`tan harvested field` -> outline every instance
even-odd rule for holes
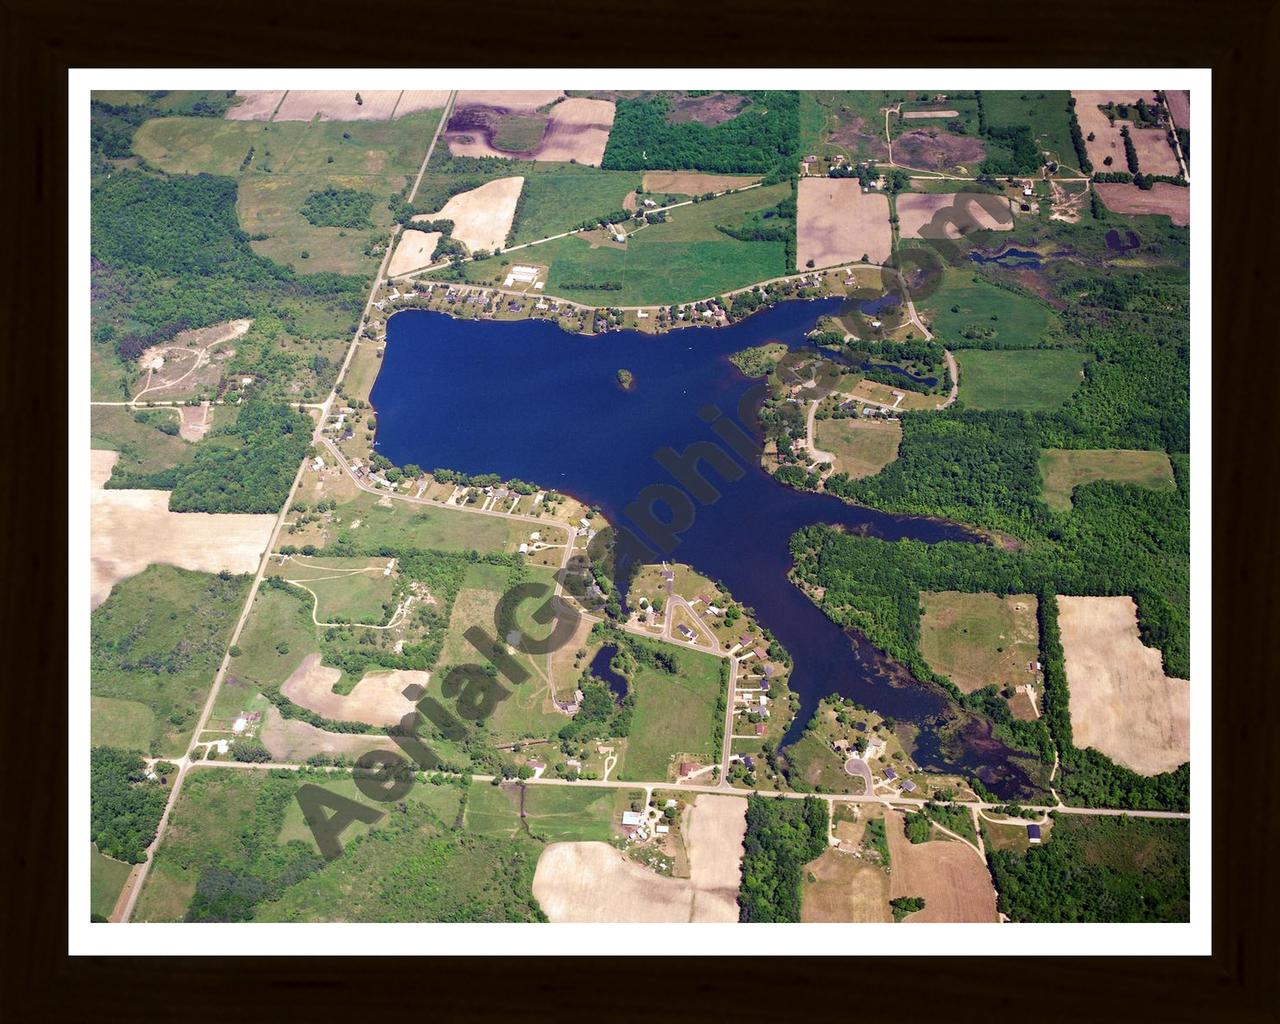
[[[888,259],[892,246],[888,198],[878,193],[863,193],[858,179],[802,178],[799,182],[797,217],[797,269],[805,269],[811,260],[816,268],[857,261],[866,255],[871,263],[882,264]]]
[[[1167,90],[1165,95],[1171,118],[1176,128],[1185,129],[1190,129],[1190,96],[1188,90]]]
[[[407,228],[402,234],[387,270],[387,275],[392,277],[418,270],[431,264],[432,256],[439,241],[442,236],[442,232],[425,232]]]
[[[602,160],[615,114],[615,104],[608,101],[573,97],[559,103],[551,110],[548,129],[534,159],[542,161],[576,161],[581,164],[598,167]]]
[[[322,665],[320,653],[313,653],[306,656],[300,665],[281,686],[281,692],[296,704],[334,721],[354,721],[376,726],[389,726],[397,723],[414,708],[414,702],[403,696],[403,689],[412,684],[426,688],[431,674],[424,671],[396,671],[365,674],[348,695],[334,693],[334,686],[342,676],[339,670]]]
[[[1076,102],[1076,113],[1084,136],[1089,157],[1096,172],[1126,171],[1128,167],[1123,140],[1120,133],[1122,127],[1128,126],[1137,153],[1140,172],[1175,175],[1179,172],[1176,156],[1167,141],[1165,131],[1160,128],[1134,129],[1132,122],[1117,118],[1113,125],[1098,107],[1107,103],[1132,104],[1141,96],[1147,104],[1155,106],[1154,93],[1136,91],[1131,93],[1115,90],[1073,92]],[[1111,165],[1104,164],[1107,157],[1112,157]],[[1095,137],[1093,141],[1087,141],[1091,132]]]
[[[891,863],[890,899],[917,896],[925,899],[924,909],[905,918],[903,923],[994,923],[998,921],[995,892],[989,873],[981,855],[966,843],[955,841],[931,841],[914,845],[905,838],[903,814],[891,810],[885,816]]]
[[[903,119],[955,118],[959,116],[959,112],[955,110],[947,110],[923,110],[907,111],[902,113]]]
[[[243,101],[227,109],[226,118],[231,120],[266,121],[270,119],[280,101],[285,94],[285,90],[243,90],[235,94]]]
[[[195,571],[253,573],[268,543],[275,520],[273,515],[186,513],[173,513],[168,510],[169,492],[150,490],[101,490],[119,453],[94,450],[91,454],[91,588],[92,608],[104,602],[114,583],[143,571],[149,564],[164,563]]]
[[[830,848],[807,865],[802,905],[801,920],[806,923],[884,923],[893,920],[889,905],[890,875],[875,863],[834,848]]]
[[[1121,214],[1157,214],[1169,216],[1173,224],[1180,226],[1189,226],[1190,214],[1190,189],[1164,182],[1155,184],[1151,190],[1139,189],[1136,185],[1119,183],[1101,183],[1093,185],[1106,207]]]
[[[690,879],[663,877],[629,860],[623,853],[604,842],[552,843],[540,855],[533,883],[533,893],[552,922],[711,922],[730,923],[738,920],[737,894],[745,830],[746,798],[702,794],[686,813],[685,843],[690,862]]]
[[[400,96],[400,91],[334,90],[288,91],[278,110],[274,121],[309,121],[319,114],[320,120],[333,121],[389,120]],[[356,103],[357,92],[361,97],[363,103]]]
[[[899,219],[899,235],[904,238],[957,238],[977,230],[1011,230],[1014,220],[1007,198],[975,193],[903,193],[898,196],[896,206]],[[940,211],[948,211],[935,222],[934,218]]]
[[[645,171],[642,180],[642,187],[646,192],[685,195],[700,195],[710,192],[719,192],[743,187],[759,181],[759,176],[718,174],[687,171]]]
[[[394,115],[396,119],[424,110],[443,109],[447,102],[450,90],[407,90],[401,93],[400,100],[394,111]]]
[[[508,110],[514,112],[533,112],[565,95],[563,90],[466,90],[458,92],[454,108],[456,110],[472,106],[485,106]]]
[[[1141,775],[1153,775],[1172,770],[1189,760],[1190,709],[1189,681],[1165,676],[1160,652],[1142,645],[1138,629],[1136,604],[1131,597],[1064,597],[1058,597],[1060,626],[1070,698],[1070,713],[1075,745],[1093,748]]]
[[[275,761],[294,763],[303,761],[312,755],[322,753],[335,755],[341,754],[355,759],[369,751],[395,748],[386,736],[327,732],[298,719],[285,719],[273,705],[267,709],[258,737]]]
[[[454,195],[439,212],[416,216],[415,220],[449,219],[454,223],[452,237],[464,243],[473,252],[479,249],[491,250],[502,247],[510,230],[516,207],[524,182],[524,177],[515,176],[493,180],[475,189]]]

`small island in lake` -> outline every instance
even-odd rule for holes
[[[627,391],[633,390],[635,382],[634,374],[628,369],[623,368],[618,370],[616,375],[618,383],[622,390]]]

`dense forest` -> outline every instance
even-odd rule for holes
[[[95,747],[91,752],[90,777],[91,837],[99,851],[118,860],[136,864],[144,861],[146,848],[153,840],[168,797],[168,789],[160,780],[147,780],[145,763],[136,753],[108,747]]]
[[[602,163],[604,169],[633,170],[660,168],[726,173],[769,174],[783,169],[789,173],[798,157],[799,119],[799,98],[796,92],[751,93],[752,104],[728,121],[713,126],[694,121],[673,123],[668,119],[672,102],[663,96],[651,99],[626,99],[619,101]]]
[[[811,796],[800,800],[779,797],[767,798],[753,794],[748,799],[741,884],[738,898],[741,922],[798,922],[800,918],[805,865],[822,854],[827,847],[829,821],[826,802]]]
[[[317,226],[363,229],[372,227],[371,211],[376,198],[372,193],[350,188],[338,188],[331,185],[320,191],[311,193],[300,209],[301,214],[312,224]]]
[[[1190,832],[1189,821],[1055,815],[1049,841],[1023,852],[988,850],[988,860],[999,896],[999,910],[1015,922],[1176,922],[1190,920]]]

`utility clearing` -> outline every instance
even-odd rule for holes
[[[625,854],[605,842],[551,843],[540,856],[533,882],[533,893],[552,922],[632,923],[645,922],[709,922],[730,923],[738,921],[737,896],[745,831],[746,798],[701,794],[686,813],[685,840],[690,862],[690,879],[663,877],[627,858]]]
[[[1071,723],[1075,746],[1093,748],[1137,773],[1150,776],[1173,770],[1189,760],[1190,718],[1189,681],[1165,676],[1160,652],[1141,643],[1136,605],[1132,597],[1058,597],[1060,627],[1070,699]]]

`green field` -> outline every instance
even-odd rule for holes
[[[91,701],[91,738],[94,746],[110,746],[147,753],[150,747],[150,740],[155,734],[155,716],[151,707],[141,701],[111,697],[92,696]]]
[[[1034,595],[1020,593],[1003,598],[989,593],[926,592],[920,594],[920,605],[924,609],[920,626],[920,652],[932,670],[949,678],[966,694],[992,683],[1002,688],[1030,682],[1033,677],[1027,669],[1028,662],[1039,660],[1038,628],[1036,618],[1037,600]]]
[[[938,340],[956,347],[981,344],[1004,348],[1024,348],[1037,346],[1045,337],[1060,334],[1058,318],[1048,306],[1031,296],[993,285],[968,269],[947,268],[939,290],[918,303],[929,316],[932,329]]]
[[[530,839],[502,840],[454,829],[462,789],[418,783],[399,804],[379,804],[359,796],[350,779],[201,768],[188,777],[138,903],[135,919],[142,921],[431,921],[536,920],[541,917],[531,893],[532,875],[540,845]],[[314,784],[385,812],[372,828],[352,826],[341,834],[344,852],[331,863],[321,859],[294,796],[302,784]]]
[[[593,217],[603,216],[622,209],[626,195],[640,185],[640,172],[620,171],[603,171],[578,165],[554,164],[555,170],[526,175],[521,209],[514,230],[514,242],[518,244],[542,238],[568,230]]]
[[[546,117],[540,115],[528,116],[510,113],[499,118],[495,127],[492,140],[494,148],[510,153],[526,153],[534,149],[541,141],[546,131],[548,121]]]
[[[868,138],[878,139],[883,143],[884,119],[881,109],[905,99],[908,93],[904,91],[820,91],[802,90],[800,96],[801,156],[812,153],[820,156],[840,154],[854,162],[873,158],[884,151],[882,145],[874,148],[867,143]],[[860,138],[855,138],[852,131],[844,132],[856,117],[862,119]],[[837,141],[828,141],[832,132],[837,133]]]
[[[1122,450],[1079,450],[1047,449],[1041,452],[1040,465],[1044,486],[1045,501],[1051,507],[1060,511],[1068,511],[1072,505],[1071,495],[1075,487],[1103,479],[1161,490],[1172,490],[1175,486],[1172,468],[1168,455],[1162,451]]]
[[[502,517],[481,515],[463,511],[394,501],[390,507],[378,506],[378,495],[363,492],[354,499],[339,506],[335,513],[343,519],[338,542],[351,544],[363,549],[431,549],[445,551],[512,551],[534,526]],[[360,520],[360,525],[353,529],[351,523]]]
[[[1070,176],[1078,175],[1077,157],[1070,137],[1068,103],[1070,93],[1065,90],[1040,90],[1021,92],[1010,90],[984,91],[983,97],[986,119],[991,126],[999,127],[1023,124],[1030,126],[1039,148],[1060,164],[1060,173]]]
[[[960,376],[960,397],[969,409],[1014,409],[1030,411],[1050,411],[1061,407],[1078,388],[1083,378],[1082,366],[1085,358],[1081,352],[1069,349],[1042,349],[1038,350],[965,350],[957,353]]]
[[[897,458],[902,435],[901,424],[896,420],[847,417],[843,418],[819,420],[815,421],[815,440],[818,448],[832,453],[835,457],[834,471],[845,473],[854,479],[874,475]]]
[[[91,883],[90,892],[91,902],[90,909],[92,914],[104,919],[109,917],[132,868],[130,864],[116,860],[98,852],[97,847],[91,843]]]
[[[273,572],[314,597],[316,619],[322,623],[347,622],[381,625],[386,623],[393,602],[394,578],[383,574],[388,558],[312,558],[296,555]]]
[[[676,657],[678,673],[670,674],[642,664],[628,683],[636,701],[626,750],[615,774],[618,779],[657,780],[666,778],[674,756],[682,754],[706,758],[719,753],[711,748],[717,720],[716,702],[720,691],[720,659],[714,656],[664,645]]]
[[[289,677],[307,655],[320,650],[310,612],[311,600],[306,594],[291,588],[282,590],[264,586],[258,589],[249,617],[238,641],[239,654],[232,658],[224,685],[220,690],[213,714],[214,719],[232,717],[247,704],[257,692],[276,689]]]
[[[122,407],[94,406],[91,411],[91,433],[90,444],[91,448],[119,451],[120,455],[114,472],[147,474],[189,463],[200,446],[239,446],[239,439],[208,434],[198,445],[162,430],[156,424],[177,425],[180,413],[177,409],[157,408],[136,411]],[[211,419],[214,429],[235,422],[238,408],[220,406],[212,410]]]
[[[145,122],[135,133],[134,148],[151,165],[171,173],[211,173],[239,178],[238,210],[241,227],[251,235],[268,235],[252,243],[256,252],[304,272],[373,273],[379,258],[363,253],[372,235],[384,236],[392,222],[386,199],[415,177],[441,112],[424,110],[390,122],[244,122],[195,117],[166,117]],[[309,195],[330,186],[373,193],[379,199],[372,206],[372,229],[350,229],[313,226],[299,211]]]
[[[524,819],[520,817],[521,787],[512,785],[496,786],[476,784],[469,790],[466,814],[466,829],[479,834],[503,838],[517,838],[526,828],[529,835],[546,842],[571,841],[607,841],[614,836],[615,790],[603,788],[544,785],[537,783],[523,787]]]
[[[221,577],[153,564],[142,573],[116,584],[107,600],[91,614],[91,694],[114,699],[93,708],[104,717],[91,720],[96,744],[108,742],[154,754],[170,756],[184,753],[248,589],[248,576]],[[119,701],[133,701],[150,713],[151,734],[126,739],[119,730],[142,722],[142,711],[122,708]]]

